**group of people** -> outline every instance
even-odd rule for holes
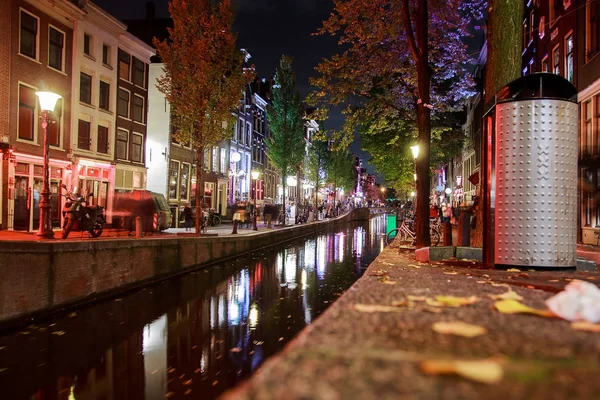
[[[449,203],[443,202],[441,207],[436,204],[430,205],[430,209],[429,218],[432,219],[437,219],[439,218],[442,223],[444,223],[451,220],[453,216],[453,211],[452,207]]]

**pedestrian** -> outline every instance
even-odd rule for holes
[[[442,209],[443,221],[443,222],[450,221],[452,216],[452,208],[450,204],[443,203]]]
[[[193,229],[192,228],[193,216],[193,212],[191,208],[189,203],[187,203],[184,208],[183,213],[184,214],[185,226],[184,224],[186,231]]]

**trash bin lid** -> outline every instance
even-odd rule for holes
[[[498,91],[496,95],[496,103],[530,100],[531,99],[552,99],[565,100],[577,103],[577,90],[571,82],[564,78],[558,75],[550,73],[533,73],[519,78],[511,82]]]

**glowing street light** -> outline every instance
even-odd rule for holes
[[[419,150],[419,145],[415,145],[410,147],[413,157],[416,160],[418,158]]]
[[[40,218],[37,236],[45,238],[54,238],[54,233],[52,229],[50,211],[51,207],[50,200],[49,177],[49,144],[47,130],[49,122],[48,112],[53,112],[57,101],[62,97],[60,95],[50,92],[36,92],[42,112],[42,126],[44,134],[44,152],[43,175],[43,183],[41,195],[41,200],[39,205],[40,211]]]

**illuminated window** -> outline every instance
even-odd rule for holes
[[[178,200],[178,193],[179,169],[180,166],[178,161],[171,161],[169,165],[169,200]]]
[[[551,71],[555,74],[560,75],[560,50],[559,46],[558,46],[553,49],[552,55],[553,53],[553,71]]]
[[[34,89],[23,85],[19,85],[19,139],[33,141],[34,139],[34,130],[35,112],[36,104],[35,91]]]
[[[180,200],[185,201],[189,200],[189,193],[188,189],[190,173],[190,164],[186,163],[182,163],[181,165],[181,169],[180,190]]]
[[[129,81],[130,77],[130,55],[120,50],[119,51],[119,78]]]
[[[528,39],[530,43],[533,39],[533,32],[534,34],[535,21],[534,13],[533,9],[530,13],[529,24],[530,28],[529,33],[529,37]]]
[[[574,61],[573,48],[573,36],[571,33],[565,40],[565,67],[566,79],[573,83],[573,69],[574,69],[573,65]]]
[[[542,72],[549,72],[549,68],[548,57],[546,54],[542,60]]]
[[[120,129],[117,131],[116,144],[116,155],[117,159],[128,160],[129,140],[129,133],[124,130]]]
[[[143,135],[134,133],[132,136],[131,145],[131,160],[134,162],[143,163]]]

